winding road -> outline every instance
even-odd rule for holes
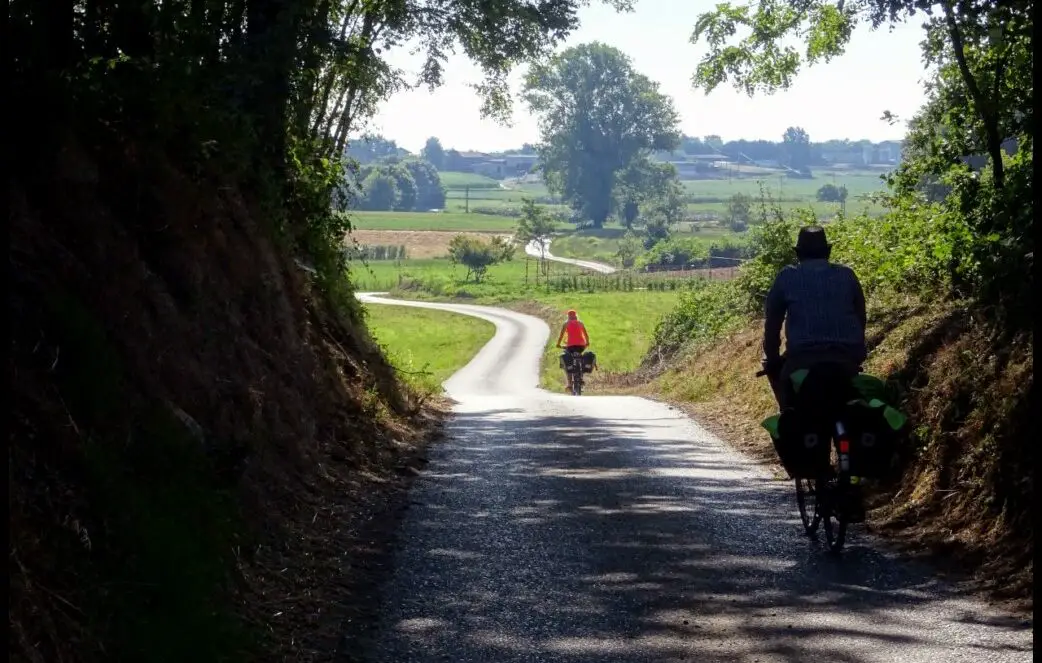
[[[593,271],[601,273],[608,274],[616,272],[616,268],[600,262],[560,257],[552,255],[549,251],[549,247],[544,248],[536,239],[525,246],[525,253],[533,257],[542,258],[556,262],[578,266]]]
[[[363,302],[436,308],[483,318],[496,324],[496,336],[443,386],[457,403],[446,441],[431,447],[427,469],[414,483],[389,579],[380,592],[380,619],[365,659],[374,662],[743,662],[931,663],[1032,661],[1032,622],[1003,614],[965,595],[921,565],[902,559],[858,527],[841,557],[833,557],[802,536],[789,482],[780,482],[688,418],[666,405],[635,397],[609,396],[570,397],[537,389],[539,361],[550,331],[541,320],[514,312],[480,306],[393,301],[362,294]]]

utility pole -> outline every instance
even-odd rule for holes
[[[468,185],[466,186],[465,187],[465,213],[469,213],[469,185]]]

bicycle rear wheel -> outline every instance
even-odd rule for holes
[[[822,506],[822,517],[827,545],[831,552],[838,553],[843,549],[848,524],[844,500],[846,492],[846,482],[839,479],[831,479],[828,483],[828,487],[823,496],[819,496],[819,502]]]
[[[803,525],[807,536],[815,536],[821,520],[821,515],[819,510],[816,489],[816,482],[812,480],[797,478],[795,482],[797,504]]]

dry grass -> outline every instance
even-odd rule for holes
[[[1030,610],[1033,578],[1033,483],[1029,449],[1025,443],[1030,424],[1028,395],[1033,383],[1031,334],[1010,338],[996,332],[976,311],[951,303],[922,304],[914,301],[889,301],[870,312],[868,372],[895,380],[904,392],[901,406],[911,417],[914,431],[901,453],[903,472],[898,480],[879,487],[871,502],[870,523],[909,552],[927,556],[943,569],[959,574],[969,571],[975,588],[1015,609]],[[760,320],[710,348],[675,361],[675,366],[658,374],[616,379],[614,390],[656,396],[682,407],[722,437],[749,455],[768,464],[779,478],[786,476],[776,461],[772,443],[758,423],[777,408],[766,379],[754,377],[760,362]]]
[[[496,232],[485,233],[471,232],[464,233],[440,231],[374,230],[356,230],[351,232],[348,238],[348,242],[355,241],[360,244],[375,245],[406,246],[408,259],[421,259],[445,257],[448,253],[448,246],[452,239],[459,234],[485,239],[495,235],[504,235]]]

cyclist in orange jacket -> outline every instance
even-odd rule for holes
[[[566,352],[577,352],[581,353],[589,346],[590,342],[588,334],[584,324],[578,318],[576,310],[567,310],[567,319],[561,328],[556,347],[560,348],[564,347]],[[572,378],[571,374],[566,371],[566,389],[570,391]],[[566,339],[566,343],[563,347],[561,342]]]

